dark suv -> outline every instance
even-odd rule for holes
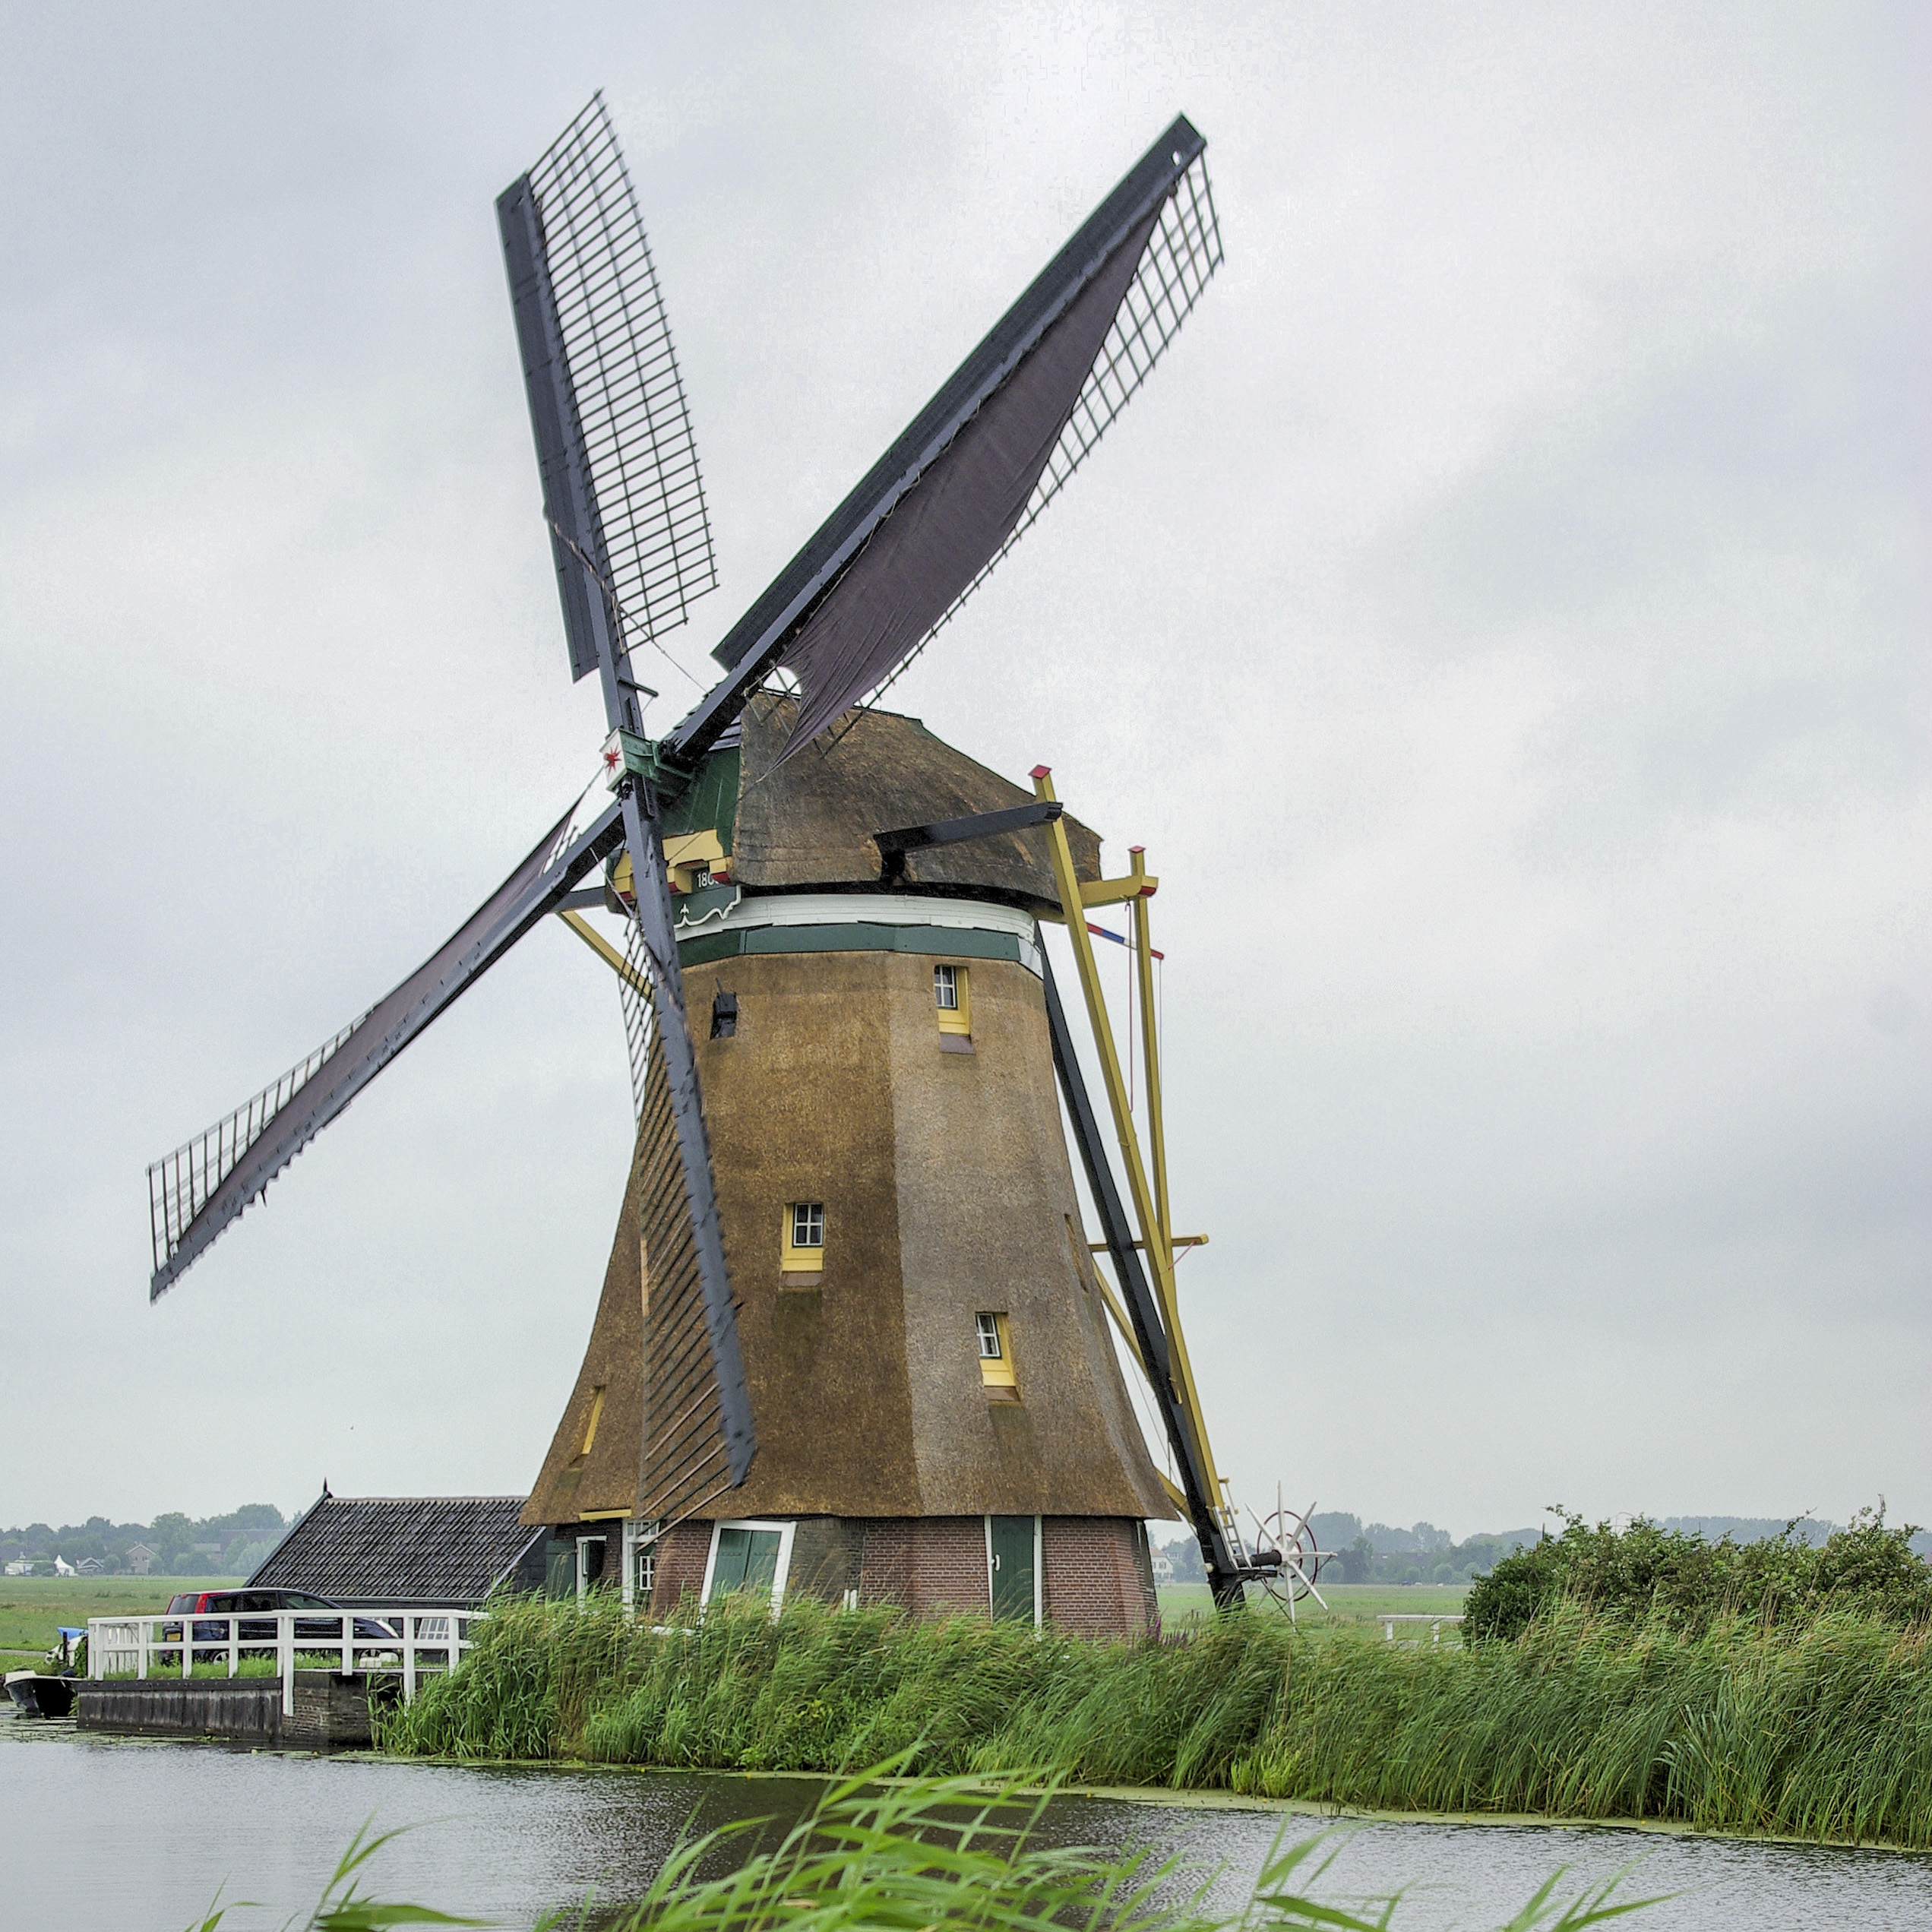
[[[342,1642],[341,1607],[315,1595],[281,1589],[240,1589],[177,1595],[168,1605],[168,1614],[244,1617],[238,1629],[238,1642],[244,1645],[267,1645],[277,1641],[277,1624],[271,1617],[258,1621],[246,1621],[248,1613],[302,1610],[335,1612],[330,1617],[298,1620],[294,1625],[295,1641],[321,1648]],[[379,1620],[358,1614],[354,1621],[355,1639],[362,1643],[398,1641],[397,1631]],[[223,1623],[195,1623],[193,1640],[197,1645],[228,1643],[228,1627]],[[163,1627],[160,1640],[169,1644],[181,1641],[181,1626],[177,1624]]]

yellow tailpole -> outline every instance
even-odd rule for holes
[[[1063,820],[1055,819],[1042,827],[1048,835],[1058,896],[1073,948],[1144,1247],[1155,1275],[1156,1289],[1165,1318],[1176,1396],[1187,1412],[1204,1467],[1208,1505],[1225,1517],[1226,1507],[1179,1318],[1171,1247],[1143,1164],[1083,907],[1082,896]],[[1036,796],[1045,801],[1056,798],[1047,767],[1033,771]]]
[[[654,998],[650,985],[631,968],[622,955],[578,913],[566,909],[555,915],[625,982],[650,1003]]]
[[[1153,1200],[1162,1240],[1171,1273],[1173,1246],[1160,1082],[1159,1055],[1150,932],[1150,899],[1155,882],[1149,878],[1146,889],[1131,900],[1134,943],[1141,1009],[1143,1055],[1148,1103],[1149,1138],[1153,1168]],[[1130,848],[1132,874],[1145,877],[1144,847]]]

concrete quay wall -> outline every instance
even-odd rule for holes
[[[364,1746],[372,1742],[366,1678],[318,1669],[295,1673],[292,1712],[283,1713],[283,1684],[280,1677],[180,1681],[160,1679],[87,1681],[79,1689],[74,1705],[77,1728],[85,1731],[213,1738],[292,1747]]]

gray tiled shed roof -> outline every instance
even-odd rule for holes
[[[497,1583],[511,1576],[546,1533],[520,1526],[523,1497],[337,1497],[325,1494],[248,1580],[251,1585],[310,1592],[349,1605],[464,1608],[479,1605]]]

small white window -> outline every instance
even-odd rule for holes
[[[792,1246],[795,1248],[823,1248],[824,1243],[824,1209],[822,1203],[800,1203],[792,1205]]]
[[[963,965],[941,963],[934,966],[934,982],[938,1029],[943,1047],[950,1041],[954,1043],[953,1051],[967,1051],[972,1031],[971,995],[969,969]]]
[[[622,1525],[622,1558],[624,1567],[623,1605],[627,1612],[634,1611],[640,1602],[648,1610],[654,1587],[656,1544],[662,1526],[658,1522],[625,1519]]]
[[[975,1330],[982,1381],[989,1401],[1016,1401],[1020,1399],[1008,1317],[1003,1311],[983,1311],[975,1314]]]

